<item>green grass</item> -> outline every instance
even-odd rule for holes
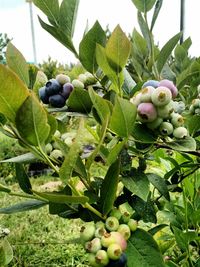
[[[8,215],[0,215],[0,222],[1,226],[9,228],[10,232],[8,239],[14,250],[14,258],[9,267],[29,267],[33,266],[42,267],[48,266],[55,267],[59,266],[60,267],[64,266],[71,267],[88,267],[85,252],[82,246],[75,241],[79,236],[79,232],[80,228],[83,223],[82,221],[78,219],[70,220],[59,217],[48,213],[48,207],[44,207],[36,210]],[[5,193],[0,193],[0,207],[5,207],[16,203],[20,201],[24,201],[24,199],[10,196]],[[34,188],[38,188],[42,184],[49,181],[48,176],[35,179],[31,179]],[[15,191],[19,191],[19,186],[15,184],[11,186]]]

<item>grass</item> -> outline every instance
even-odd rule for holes
[[[9,267],[30,267],[35,266],[40,267],[44,267],[48,266],[53,267],[61,266],[74,267],[88,267],[85,252],[82,246],[75,241],[79,236],[79,230],[83,222],[78,219],[70,220],[59,217],[48,213],[48,207],[44,207],[36,210],[8,215],[0,215],[0,222],[1,226],[9,228],[10,232],[8,239],[14,250],[14,258]],[[25,200],[18,197],[9,196],[5,193],[0,193],[0,207],[5,207]],[[40,187],[43,183],[47,182],[51,179],[47,177],[41,177],[36,179],[31,179],[32,184],[35,189]],[[12,185],[13,190],[18,191],[20,190],[17,184]]]

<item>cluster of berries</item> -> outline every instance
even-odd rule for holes
[[[189,109],[190,114],[195,115],[200,115],[200,84],[197,88],[198,96],[198,98],[193,99]]]
[[[48,104],[53,107],[58,108],[64,107],[66,103],[66,101],[69,97],[74,88],[78,88],[83,89],[87,86],[94,83],[96,81],[94,77],[91,73],[87,72],[86,73],[80,74],[77,79],[73,79],[72,82],[69,76],[64,74],[59,74],[54,78],[50,79],[45,85],[45,86],[41,87],[38,92],[40,100],[45,104]]]
[[[174,100],[178,94],[178,90],[172,81],[166,79],[161,81],[151,80],[144,83],[141,90],[131,99],[131,102],[137,106],[137,118],[141,123],[145,123],[148,128],[155,131],[155,132],[164,136],[172,136],[179,139],[188,136],[188,132],[184,125],[184,119],[181,114],[184,109],[184,103],[180,103]]]
[[[95,222],[90,222],[81,227],[80,237],[85,249],[88,253],[88,259],[91,266],[97,267],[101,267],[105,266],[110,267],[125,267],[127,262],[127,257],[125,253],[127,246],[127,240],[131,237],[131,232],[137,230],[137,221],[131,218],[132,214],[132,207],[130,212],[127,208],[127,203],[124,203],[117,208],[113,209],[107,218],[105,223],[101,221],[94,223]]]

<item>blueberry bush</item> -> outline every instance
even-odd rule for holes
[[[11,42],[7,46],[6,56],[7,66],[0,65],[0,98],[1,132],[16,140],[29,152],[3,161],[16,163],[16,178],[23,192],[14,192],[8,187],[2,184],[0,190],[11,195],[17,195],[28,199],[13,206],[1,208],[0,213],[6,214],[39,208],[48,204],[50,214],[68,218],[80,218],[84,223],[80,230],[80,240],[87,253],[90,266],[166,267],[181,266],[186,267],[199,266],[199,236],[200,206],[199,183],[200,107],[199,87],[200,81],[200,62],[198,58],[191,58],[188,51],[192,43],[190,37],[180,44],[182,33],[177,33],[160,49],[154,42],[153,29],[162,6],[162,0],[131,0],[138,11],[138,20],[140,32],[134,28],[131,36],[126,36],[119,24],[108,36],[98,21],[84,34],[77,52],[73,40],[79,0],[63,0],[60,6],[57,0],[33,0],[34,4],[46,15],[48,23],[39,18],[41,26],[75,55],[80,62],[67,73],[60,73],[49,79],[41,70],[37,71],[33,85],[30,89],[30,75],[29,68],[23,56]],[[44,162],[61,181],[63,185],[60,191],[48,192],[37,191],[32,186],[26,171],[25,163],[38,160]],[[149,11],[154,11],[150,22],[148,18]],[[1,246],[1,249],[6,256],[6,247]]]

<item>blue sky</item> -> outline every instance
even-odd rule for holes
[[[77,49],[87,23],[88,22],[90,28],[97,19],[105,30],[108,24],[111,31],[116,25],[120,24],[121,28],[127,33],[131,33],[134,27],[139,31],[139,27],[137,23],[137,15],[136,10],[131,0],[80,0],[78,15],[74,38],[74,42]],[[13,39],[13,43],[22,53],[28,61],[33,62],[33,54],[31,33],[30,26],[30,21],[29,4],[24,0],[0,0],[0,33],[7,33],[9,37]],[[41,63],[42,61],[47,60],[48,56],[55,60],[55,59],[62,63],[77,62],[73,55],[50,35],[42,29],[38,22],[37,15],[40,15],[44,20],[45,18],[43,15],[37,8],[33,7],[35,36],[36,41],[37,61]],[[156,42],[161,46],[172,36],[179,32],[180,6],[180,0],[164,0],[162,9],[155,27],[154,30],[154,37]],[[186,0],[186,28],[185,37],[191,36],[193,44],[189,54],[196,56],[200,56],[200,37],[199,32],[200,18],[199,14],[200,6],[200,1],[194,0]]]

